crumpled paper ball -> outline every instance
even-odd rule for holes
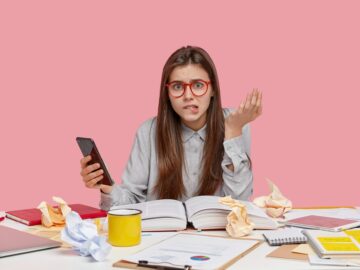
[[[42,213],[41,219],[42,225],[46,227],[59,226],[64,226],[65,224],[65,218],[67,214],[71,212],[71,209],[63,199],[59,197],[53,196],[52,199],[59,205],[58,208],[55,208],[50,205],[44,201],[40,203],[38,207],[37,207]]]
[[[258,197],[253,200],[254,204],[255,204],[260,207],[265,208],[267,215],[274,218],[282,217],[284,214],[292,209],[292,202],[288,199],[281,193],[279,189],[271,180],[267,179],[271,192],[270,194],[266,196],[262,196]]]
[[[228,223],[226,227],[226,230],[228,234],[232,237],[241,237],[250,234],[254,227],[254,224],[250,222],[249,218],[248,217],[246,207],[238,201],[234,199],[231,198],[231,196],[227,196],[219,199],[220,203],[228,206],[232,209],[230,213],[228,214],[227,219]]]
[[[65,242],[69,244],[82,256],[90,256],[97,261],[101,261],[105,260],[110,253],[111,249],[111,245],[107,241],[106,237],[98,234],[98,230],[96,225],[90,221],[82,220],[77,212],[71,211],[66,217],[66,225],[61,232],[61,239]]]

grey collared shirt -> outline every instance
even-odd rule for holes
[[[110,194],[101,193],[100,208],[107,210],[112,206],[135,203],[159,199],[151,192],[156,184],[158,174],[157,163],[157,157],[155,144],[156,128],[156,116],[144,122],[137,131],[135,139],[129,159],[123,175],[121,184],[115,184],[113,189]],[[224,157],[222,162],[223,176],[223,185],[216,191],[214,195],[221,196],[231,195],[234,199],[248,200],[252,194],[253,188],[253,174],[249,167],[250,145],[250,129],[249,124],[245,125],[241,136],[224,141]],[[182,124],[182,130],[184,153],[183,181],[186,190],[185,195],[180,199],[183,201],[194,196],[199,187],[201,162],[203,153],[203,149],[206,136],[206,125],[201,129],[196,132]],[[223,108],[224,116],[227,117],[232,110]],[[231,163],[234,167],[234,172],[227,168]]]

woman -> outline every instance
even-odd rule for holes
[[[184,201],[191,197],[199,195],[216,195],[220,196],[229,195],[237,199],[248,200],[252,193],[253,179],[249,155],[250,151],[250,132],[248,123],[254,120],[261,114],[262,108],[261,100],[263,95],[256,90],[247,96],[236,110],[222,109],[218,77],[214,64],[207,52],[199,47],[188,46],[179,49],[170,56],[163,68],[157,117],[148,120],[142,124],[138,130],[129,160],[122,177],[123,183],[110,186],[97,184],[102,178],[102,171],[99,164],[86,165],[91,159],[90,155],[81,160],[81,175],[87,188],[101,188],[101,208],[106,210],[115,205],[128,204],[158,199],[176,199]]]

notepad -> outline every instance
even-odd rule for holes
[[[297,244],[304,243],[308,242],[306,236],[302,234],[301,229],[293,228],[282,228],[275,231],[268,231],[264,233],[263,234],[268,243],[272,246],[276,246],[286,244]]]

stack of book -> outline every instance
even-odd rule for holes
[[[325,259],[330,262],[334,263],[335,261],[338,265],[355,266],[360,266],[360,229],[356,229],[352,230],[347,230],[340,232],[330,232],[315,230],[306,230],[303,232],[306,236],[310,245],[320,259]]]
[[[307,228],[301,232],[306,236],[309,246],[308,258],[311,264],[347,266],[360,266],[360,229],[356,229],[360,224],[359,220],[313,215],[309,215],[292,219],[286,221],[286,225],[296,227]]]

